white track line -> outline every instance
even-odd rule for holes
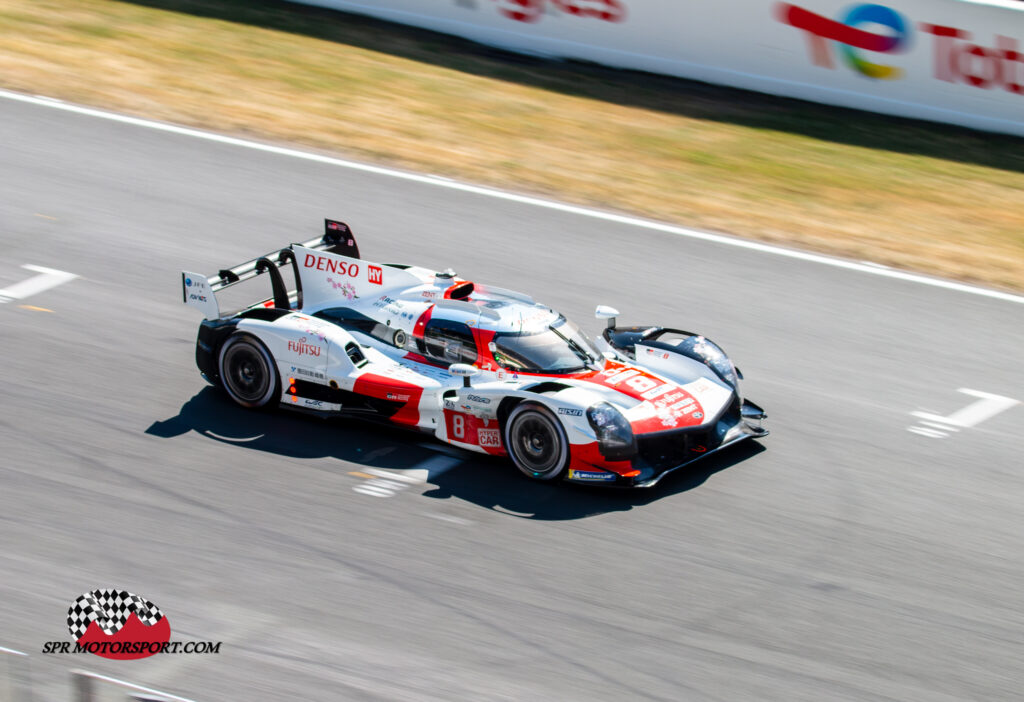
[[[149,694],[169,700],[180,702],[196,702],[193,700],[150,688],[103,675],[82,670],[72,670],[71,673],[77,675],[109,683],[116,686]]]
[[[423,484],[432,480],[460,464],[463,459],[441,455],[424,460],[412,468],[402,469],[402,472],[383,470],[375,468],[365,468],[363,472],[382,478],[412,484]]]
[[[939,424],[948,430],[957,430],[956,428],[969,428],[981,423],[1020,403],[1020,401],[1007,397],[961,387],[958,392],[980,399],[946,417],[919,411],[911,412],[911,415],[920,419],[925,423]]]
[[[8,300],[23,299],[60,285],[78,277],[78,275],[31,264],[25,264],[20,267],[37,273],[37,275],[4,289],[0,289],[0,302],[7,302]]]
[[[0,98],[22,102],[229,145],[341,167],[504,200],[670,234],[854,271],[1017,303],[1024,304],[1023,296],[880,267],[876,264],[868,264],[690,229],[684,227],[527,196],[460,182],[440,177],[406,172],[278,146],[274,146],[190,128],[133,117],[68,103],[52,98],[33,96],[0,90]]]
[[[931,438],[943,438],[947,436],[947,434],[943,432],[916,426],[908,428],[908,431]]]
[[[945,431],[956,432],[960,429],[947,423],[922,419],[919,423],[924,426]]]

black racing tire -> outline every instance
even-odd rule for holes
[[[506,449],[514,465],[525,475],[531,479],[541,481],[551,481],[561,476],[568,464],[570,456],[570,449],[565,430],[556,416],[542,405],[532,402],[523,402],[516,406],[509,415],[504,426],[504,436]]]
[[[280,381],[274,360],[264,345],[253,336],[243,333],[234,333],[222,346],[219,356],[219,373],[222,386],[233,401],[244,407],[259,409],[275,406],[280,390]]]

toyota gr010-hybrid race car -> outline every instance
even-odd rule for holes
[[[325,236],[263,256],[210,276],[182,272],[183,302],[203,311],[195,357],[200,371],[242,407],[259,408],[281,405],[330,415],[372,418],[433,434],[439,440],[472,451],[506,456],[529,478],[640,487],[652,486],[667,473],[743,439],[764,436],[762,409],[739,395],[739,372],[721,349],[703,336],[661,326],[615,326],[616,310],[598,306],[596,316],[609,324],[593,342],[561,314],[521,293],[471,282],[449,270],[441,273],[413,266],[364,261],[346,224],[327,219]],[[274,296],[231,315],[222,315],[215,293],[263,273],[269,277]],[[291,268],[296,288],[290,291],[281,274]]]

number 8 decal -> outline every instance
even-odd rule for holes
[[[658,386],[660,382],[644,376],[635,376],[626,380],[626,384],[639,393],[644,393]]]
[[[453,419],[452,425],[454,437],[461,440],[465,438],[465,419],[463,415],[459,414],[455,414],[452,419]]]

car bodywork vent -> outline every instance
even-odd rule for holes
[[[553,393],[570,388],[573,386],[555,381],[545,381],[522,389],[526,390],[524,391],[540,394]]]

